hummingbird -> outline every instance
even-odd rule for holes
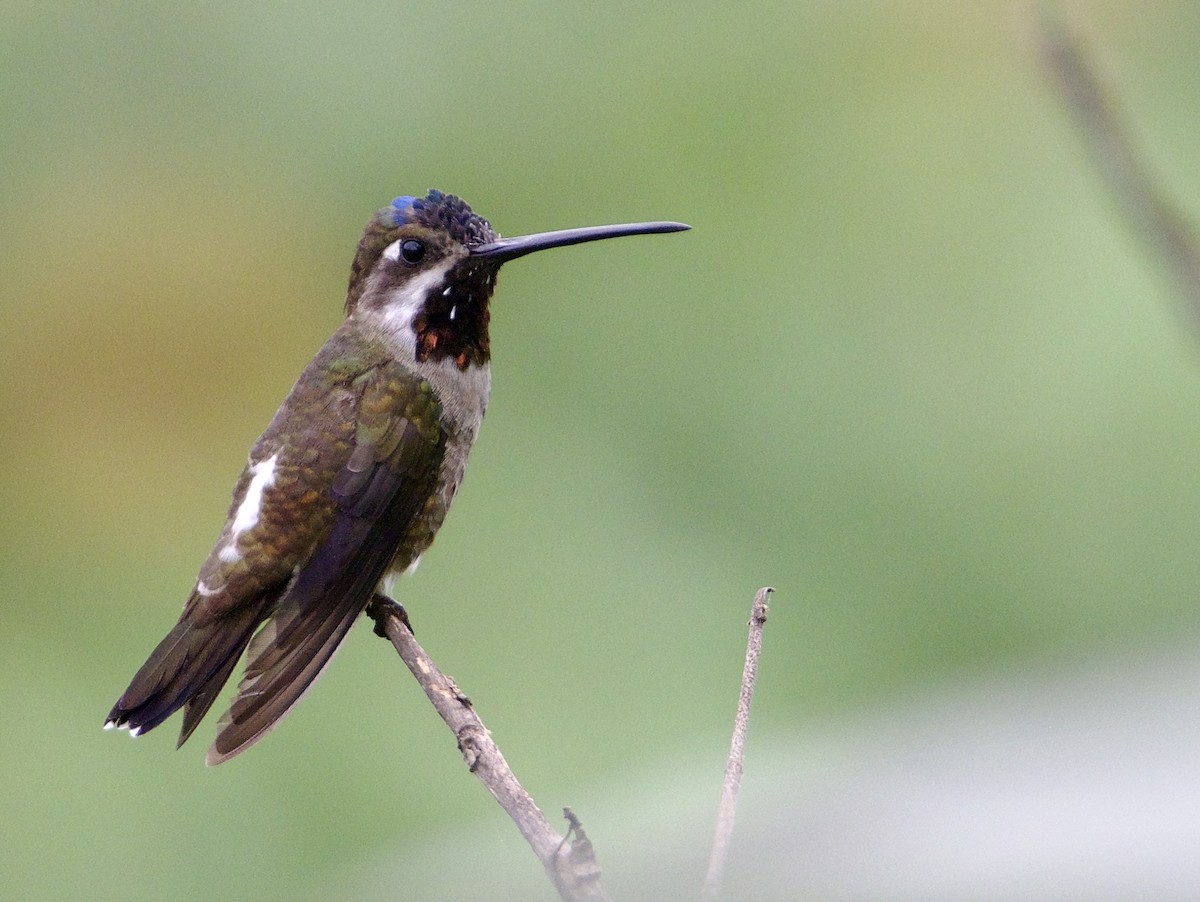
[[[440,527],[457,492],[486,409],[490,391],[489,305],[501,264],[536,251],[614,237],[680,231],[690,227],[677,222],[650,222],[570,229],[503,239],[459,197],[431,189],[424,197],[400,196],[374,214],[364,230],[352,264],[343,322],[313,358],[250,451],[247,464],[235,486],[225,525],[199,573],[178,622],[155,648],[108,715],[104,729],[126,728],[135,736],[153,729],[182,707],[181,746],[198,726],[245,652],[247,664],[232,705],[221,718],[206,764],[220,764],[256,743],[292,709],[331,660],[356,619],[374,601],[389,602],[395,578],[414,569]]]

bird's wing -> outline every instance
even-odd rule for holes
[[[233,704],[220,721],[218,735],[206,758],[209,764],[219,763],[247,748],[274,726],[305,693],[333,655],[352,623],[363,610],[434,490],[444,451],[440,407],[429,385],[396,364],[376,367],[361,378],[363,383],[349,455],[332,482],[333,517],[327,534],[296,573],[267,623],[250,642],[247,669]]]
[[[385,353],[354,338],[352,330],[339,330],[310,364],[251,451],[248,464],[237,483],[222,534],[203,565],[178,623],[153,651],[108,715],[106,727],[126,727],[136,734],[155,728],[182,706],[185,714],[178,744],[185,741],[211,706],[260,624],[270,617],[299,570],[316,556],[345,512],[351,495],[370,499],[383,510],[383,494],[362,481],[379,461],[423,471],[419,449],[430,447],[432,433],[409,445],[412,461],[399,452],[402,418],[425,424],[436,421],[441,411],[430,405],[430,397],[390,363]],[[361,530],[363,521],[380,519],[362,508],[348,513]],[[411,395],[408,409],[397,409],[406,392]],[[338,527],[344,543],[348,524]]]
[[[344,342],[332,342],[311,362],[250,453],[249,461],[237,483],[221,535],[203,565],[177,624],[156,647],[109,714],[105,727],[126,727],[136,734],[155,728],[182,706],[186,709],[179,741],[182,745],[208,709],[247,646],[256,628],[269,616],[296,570],[331,529],[337,507],[329,489],[334,475],[344,467],[351,453],[364,378],[379,362],[354,352]]]

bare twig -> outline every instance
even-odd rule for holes
[[[1143,160],[1115,93],[1108,88],[1079,34],[1069,26],[1054,3],[1042,3],[1040,9],[1038,33],[1040,56],[1051,83],[1081,130],[1088,150],[1135,232],[1143,240],[1168,275],[1187,306],[1194,329],[1200,330],[1200,246],[1188,217],[1171,198],[1170,193],[1157,184]]]
[[[749,624],[749,632],[741,686],[716,827],[704,889],[704,897],[712,899],[718,898],[734,824],[738,795],[743,768],[745,740],[761,650],[763,629],[768,613],[768,598],[774,590],[770,587],[763,587],[755,594]]]
[[[563,810],[570,827],[566,837],[559,835],[513,774],[502,754],[466,696],[462,694],[452,680],[441,672],[414,638],[401,607],[395,603],[377,596],[367,611],[376,622],[376,632],[387,637],[425,692],[436,710],[455,735],[469,770],[476,775],[514,822],[538,858],[562,899],[572,902],[607,902],[608,898],[599,881],[600,872],[591,845],[574,814]]]

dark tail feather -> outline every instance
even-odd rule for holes
[[[241,606],[232,612],[199,625],[186,613],[155,649],[107,717],[106,728],[128,727],[135,736],[149,731],[163,722],[181,707],[185,708],[184,722],[179,741],[180,746],[195,728],[218,694],[249,642],[256,626],[268,615],[277,597],[277,592],[267,594],[256,603]]]
[[[239,686],[238,695],[228,711],[220,719],[216,738],[206,757],[207,765],[218,764],[240,753],[260,739],[281,720],[304,695],[331,660],[363,607],[359,604],[332,606],[316,612],[291,608],[285,602],[284,608],[264,626],[251,642],[245,676]]]
[[[177,747],[182,746],[199,724],[228,680],[242,653],[251,639],[248,632],[241,640],[237,652],[228,656],[225,661],[196,692],[184,706],[183,721]],[[255,626],[251,625],[251,632]]]

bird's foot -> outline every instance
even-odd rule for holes
[[[402,604],[378,592],[373,595],[366,608],[366,614],[374,620],[374,633],[383,638],[387,638],[386,624],[389,617],[396,616],[411,633],[415,634],[406,610]]]

